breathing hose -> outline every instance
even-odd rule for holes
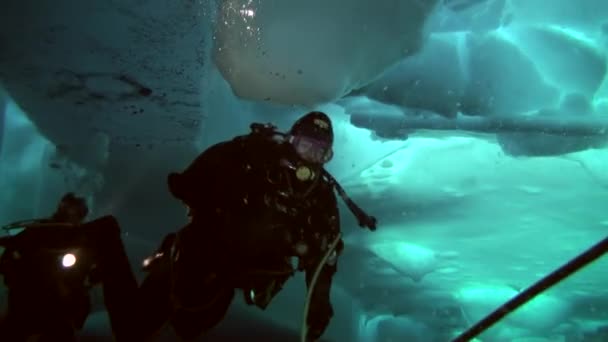
[[[302,324],[301,331],[300,342],[306,342],[307,335],[308,331],[307,326],[307,319],[309,311],[310,304],[316,283],[321,272],[324,266],[331,255],[335,250],[341,239],[341,234],[339,233],[329,246],[328,250],[326,252],[316,268],[310,283],[308,290],[304,307]]]

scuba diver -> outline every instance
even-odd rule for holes
[[[329,117],[321,112],[311,112],[300,118],[287,133],[278,132],[273,125],[251,124],[252,133],[210,146],[185,171],[168,175],[168,186],[172,195],[184,203],[188,210],[189,223],[176,233],[169,234],[155,253],[144,261],[144,268],[148,273],[140,288],[141,302],[149,338],[168,321],[178,336],[186,340],[195,338],[214,327],[223,319],[237,291],[241,289],[246,303],[265,309],[295,271],[305,271],[308,294],[302,333],[303,340],[316,341],[322,336],[334,314],[329,295],[333,276],[337,269],[337,260],[343,248],[341,237],[339,212],[335,192],[339,193],[362,227],[376,230],[376,219],[366,214],[348,198],[343,189],[323,167],[333,156],[333,128]]]
[[[129,264],[120,235],[120,229],[114,217],[107,216],[85,223],[89,210],[84,199],[69,193],[62,197],[55,213],[50,218],[17,222],[3,227],[9,234],[16,229],[23,229],[18,234],[0,237],[0,246],[5,248],[0,258],[0,273],[8,290],[8,307],[0,337],[9,341],[73,341],[77,332],[82,328],[91,310],[89,291],[93,286],[101,284],[112,327],[115,332],[126,336],[128,330],[126,312],[126,300],[137,291],[137,284]]]

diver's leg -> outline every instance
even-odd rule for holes
[[[156,271],[147,275],[142,284],[139,291],[139,308],[140,314],[137,318],[137,328],[144,339],[149,339],[155,336],[169,320],[172,312],[172,308],[170,304],[170,278],[168,273],[159,273]]]
[[[172,308],[170,299],[171,285],[171,276],[172,250],[175,239],[175,234],[170,234],[164,238],[159,249],[155,252],[153,256],[147,259],[149,264],[145,265],[145,270],[148,272],[144,280],[139,289],[139,309],[142,315],[137,319],[140,325],[138,328],[145,339],[149,339],[159,332],[164,325],[168,322],[172,313]]]
[[[193,339],[217,325],[224,317],[234,297],[235,291],[225,274],[224,259],[221,251],[222,245],[202,227],[192,224],[182,229],[178,234],[176,246],[177,250],[173,271],[172,297],[171,298],[174,311],[171,321],[173,327],[177,335],[184,339]]]
[[[113,216],[106,216],[86,224],[88,236],[96,244],[90,248],[97,250],[97,264],[103,291],[104,301],[114,336],[117,341],[133,341],[138,339],[137,330],[133,328],[133,322],[138,319],[138,302],[137,297],[138,285],[121,238],[120,226]]]

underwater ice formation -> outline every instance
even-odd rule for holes
[[[371,20],[350,10],[359,0],[338,7],[338,1],[322,2],[329,6],[319,14],[303,8],[274,23],[276,11],[286,11],[281,2],[272,10],[259,7],[267,36],[246,48],[237,44],[251,38],[244,23],[223,27],[209,1],[57,1],[7,0],[2,4],[5,15],[0,23],[0,78],[37,127],[67,158],[92,168],[103,168],[106,182],[99,198],[102,211],[116,213],[131,233],[139,231],[153,246],[160,235],[181,223],[184,209],[166,195],[164,177],[209,144],[245,131],[250,120],[279,122],[284,127],[302,107],[276,106],[273,101],[308,105],[331,100],[371,81],[369,85],[352,93],[374,99],[373,114],[435,112],[447,121],[460,111],[480,119],[515,114],[564,119],[566,114],[599,120],[608,107],[605,97],[606,5],[599,1],[542,0],[500,1],[452,0],[447,7],[403,22],[405,10],[384,15],[383,8],[364,7]],[[399,259],[378,246],[390,247],[396,254],[400,243],[417,243],[413,236],[425,237],[460,255],[452,264],[435,269],[423,263],[409,267],[407,256],[401,268],[419,278],[416,309],[436,300],[425,291],[439,279],[447,292],[468,277],[523,283],[544,270],[542,264],[577,248],[561,245],[550,254],[537,253],[523,261],[510,254],[503,260],[497,257],[511,235],[521,237],[508,246],[519,252],[527,247],[521,241],[547,225],[560,242],[591,238],[592,231],[606,228],[608,216],[593,205],[605,202],[606,151],[587,151],[561,158],[508,158],[504,152],[517,156],[554,155],[602,145],[585,138],[499,133],[500,148],[492,140],[451,138],[452,132],[425,132],[384,122],[384,129],[353,128],[335,108],[324,107],[336,120],[336,155],[330,167],[351,193],[370,213],[379,213],[383,231],[400,232],[390,242],[378,241],[371,258]],[[18,185],[2,193],[14,207],[5,207],[17,220],[31,215],[31,197],[38,201],[39,163],[30,161],[42,155],[36,144],[43,139],[21,126],[4,137],[4,151],[22,139],[30,141],[2,156],[3,179]],[[380,290],[414,281],[383,266],[381,280],[368,269],[361,275],[367,283],[378,281]],[[407,315],[413,299],[390,295],[376,296],[372,314],[386,315],[385,305],[400,300],[398,314]],[[578,283],[574,289],[606,297],[604,288]],[[402,36],[398,29],[381,32],[382,26],[396,23],[399,29],[413,29],[411,36]],[[425,44],[420,44],[425,19],[433,31]],[[484,276],[489,264],[507,281]],[[221,1],[225,6],[249,4],[260,6],[256,1]],[[497,304],[473,302],[473,311]],[[373,290],[350,292],[356,300]],[[227,13],[235,20],[249,11]],[[533,327],[513,328],[521,336]],[[265,103],[239,99],[233,92]],[[372,249],[373,241],[366,241],[358,247]],[[226,47],[214,54],[222,63],[211,59],[212,50]],[[415,140],[417,135],[433,135],[432,139]],[[402,146],[410,149],[387,157]],[[163,210],[162,219],[149,214]],[[383,121],[382,115],[374,116],[376,123]],[[427,325],[426,316],[415,316]],[[414,1],[402,1],[403,9]],[[213,41],[213,25],[219,24]],[[395,62],[389,72],[381,71]],[[15,155],[29,156],[16,161]],[[345,231],[352,228],[346,220]]]
[[[436,5],[437,0],[385,0],[379,1],[357,0],[350,1],[334,0],[314,0],[310,1],[284,0],[255,1],[249,0],[223,0],[221,4],[214,44],[214,61],[236,94],[243,99],[309,106],[339,99],[354,89],[362,87],[379,76],[384,70],[400,60],[417,52],[423,44],[426,19]]]

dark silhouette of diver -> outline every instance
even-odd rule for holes
[[[85,200],[68,193],[61,200],[56,211],[50,218],[18,222],[4,227],[7,232],[23,228],[19,234],[0,237],[0,245],[5,249],[0,258],[0,272],[8,289],[8,307],[0,335],[3,341],[19,342],[34,339],[38,341],[73,341],[77,331],[81,329],[90,312],[91,306],[89,295],[91,287],[101,284],[103,288],[104,298],[114,333],[120,336],[131,337],[133,332],[130,323],[132,317],[128,316],[129,302],[136,293],[137,285],[122,243],[118,224],[112,216],[106,216],[85,224],[88,209]]]
[[[340,220],[335,191],[339,193],[363,227],[375,230],[376,220],[362,212],[347,196],[331,175],[323,167],[333,156],[333,127],[328,116],[320,112],[311,112],[299,119],[287,133],[280,133],[271,125],[252,124],[252,133],[214,145],[205,151],[183,172],[169,174],[168,181],[170,192],[189,208],[190,222],[176,233],[167,236],[158,250],[143,263],[148,274],[140,289],[143,332],[148,338],[169,321],[177,335],[184,339],[195,338],[221,322],[237,291],[242,289],[246,303],[265,309],[287,280],[297,271],[305,271],[309,290],[303,334],[308,342],[317,340],[325,331],[333,315],[330,294],[332,280],[343,245],[340,235]],[[296,266],[291,263],[293,256],[299,260]]]

